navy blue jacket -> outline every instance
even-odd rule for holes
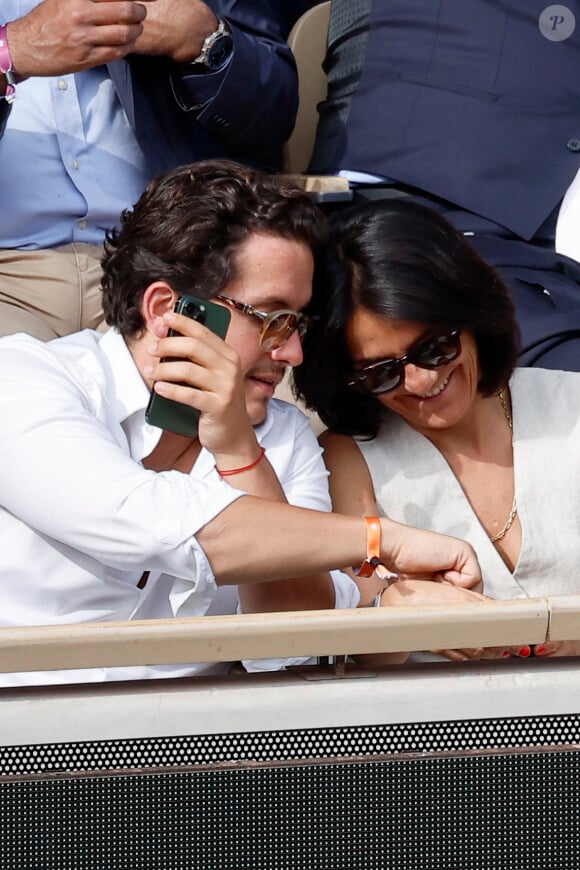
[[[529,240],[560,201],[580,165],[580,2],[567,0],[564,21],[550,14],[548,0],[372,0],[364,63],[347,112],[340,114],[337,100],[321,106],[320,132],[313,167],[318,171],[335,172],[342,168],[378,174],[420,189],[504,226],[520,237]],[[348,86],[348,38],[360,38],[355,32],[330,45],[327,61],[331,77],[338,75]],[[342,70],[332,69],[335,63],[344,65]]]

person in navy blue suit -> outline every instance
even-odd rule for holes
[[[426,0],[333,0],[326,65],[329,79],[328,99],[321,105],[319,127],[311,171],[321,173],[345,172],[358,181],[359,196],[408,195],[440,211],[467,235],[485,259],[499,270],[512,290],[522,333],[521,364],[580,370],[580,192],[580,5],[577,0],[555,5],[545,0],[442,0],[436,4]]]
[[[102,318],[99,293],[101,247],[107,230],[117,224],[121,211],[135,202],[152,176],[176,166],[208,158],[227,157],[265,169],[278,169],[282,145],[292,130],[298,101],[296,63],[285,40],[293,16],[283,0],[148,0],[2,0],[0,15],[0,95],[0,172],[5,208],[0,216],[0,334],[23,330],[45,340],[86,326],[97,327]]]

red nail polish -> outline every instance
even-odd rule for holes
[[[531,649],[528,645],[524,646],[518,651],[518,655],[521,657],[529,657],[531,653]]]
[[[540,656],[545,654],[547,650],[546,646],[542,644],[535,647],[535,652],[534,650],[535,655],[539,655]]]
[[[511,656],[511,654],[509,650],[504,650],[501,655],[502,655],[503,658],[507,658]]]

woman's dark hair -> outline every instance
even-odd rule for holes
[[[510,293],[496,272],[484,262],[469,242],[440,215],[428,208],[406,199],[387,199],[352,206],[331,216],[329,240],[320,252],[315,273],[314,297],[308,311],[318,317],[304,341],[304,362],[294,370],[295,391],[310,409],[317,411],[324,423],[337,432],[365,437],[375,437],[386,411],[376,396],[362,394],[346,384],[353,369],[345,343],[345,327],[355,307],[361,307],[374,314],[397,320],[411,321],[437,328],[463,328],[471,331],[476,341],[481,371],[478,387],[481,395],[491,395],[506,383],[516,363],[519,343],[519,332]]]
[[[236,274],[236,251],[252,232],[257,232],[303,242],[314,251],[326,237],[326,223],[323,214],[304,191],[295,185],[227,160],[211,160],[183,166],[158,176],[148,186],[134,207],[123,212],[120,226],[108,233],[102,263],[103,306],[107,324],[117,327],[124,336],[134,337],[142,331],[144,324],[140,310],[144,291],[153,281],[164,280],[179,294],[189,293],[205,299],[218,294]]]

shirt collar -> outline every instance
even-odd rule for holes
[[[99,343],[101,352],[108,362],[111,381],[111,399],[114,403],[115,415],[125,431],[129,442],[132,457],[140,461],[153,450],[162,435],[161,430],[146,423],[145,412],[149,399],[150,392],[136,364],[124,338],[114,327],[102,335]]]

